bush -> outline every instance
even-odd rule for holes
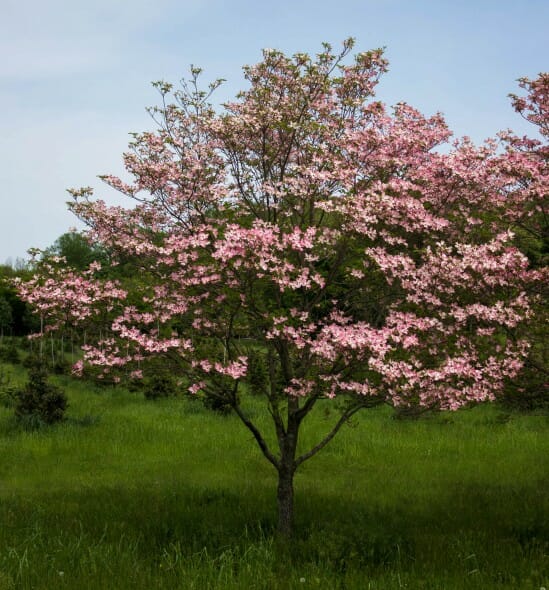
[[[205,392],[203,398],[203,403],[206,408],[215,412],[222,415],[227,415],[232,412],[233,407],[229,400],[223,397],[221,397],[209,392]]]
[[[170,375],[166,373],[157,373],[145,379],[143,386],[144,395],[146,399],[156,399],[174,396],[176,396],[178,392],[177,384],[174,378]]]
[[[423,417],[430,417],[434,415],[438,410],[434,407],[430,408],[420,406],[419,403],[415,403],[407,406],[398,406],[394,407],[393,419],[398,420],[418,420]]]
[[[67,375],[71,373],[71,363],[64,357],[58,357],[52,367],[52,372],[57,375]]]
[[[499,403],[505,408],[509,410],[526,411],[534,411],[538,410],[545,411],[549,411],[549,389],[547,381],[547,373],[534,366],[526,365],[520,373],[516,381],[509,381],[498,399]]]
[[[6,387],[0,388],[0,405],[6,408],[14,408],[17,402],[18,390],[14,387],[10,387]]]
[[[36,366],[42,363],[42,361],[38,353],[34,352],[32,352],[25,358],[23,360],[21,364],[27,369],[31,369]]]
[[[0,405],[9,408],[14,407],[16,398],[16,390],[11,384],[11,375],[3,368],[5,367],[0,366]]]
[[[0,347],[0,361],[2,361],[13,364],[19,364],[21,361],[19,352],[14,342],[10,342],[7,346]]]
[[[72,366],[68,359],[63,356],[57,356],[54,363],[52,365],[51,359],[49,355],[44,355],[40,356],[40,354],[36,352],[31,352],[27,357],[23,359],[22,364],[25,368],[30,369],[39,364],[42,364],[51,368],[52,373],[58,375],[65,375],[70,374]]]
[[[220,376],[215,381],[215,386],[211,388],[206,388],[201,394],[200,399],[202,399],[204,407],[221,415],[227,415],[232,412],[234,403],[234,384],[232,380],[226,377]]]
[[[87,381],[94,384],[94,386],[105,388],[108,387],[116,387],[118,384],[117,375],[103,371],[103,368],[95,366],[85,365],[81,376]]]
[[[139,393],[143,391],[145,386],[145,385],[142,379],[134,378],[130,378],[127,383],[126,386],[128,390],[132,393]]]
[[[47,379],[48,377],[47,371],[42,363],[37,363],[30,369],[29,376],[29,380],[25,386],[17,392],[15,408],[15,415],[19,421],[34,426],[42,424],[52,424],[62,420],[67,406],[67,399],[63,390],[56,386],[48,383]]]
[[[268,386],[268,382],[267,365],[265,355],[256,350],[251,350],[248,355],[248,367],[247,380],[251,394],[260,395],[264,394]]]

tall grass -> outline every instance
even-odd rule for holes
[[[388,408],[365,411],[320,454],[302,467],[296,478],[297,529],[294,541],[285,545],[272,536],[275,525],[275,473],[236,418],[215,415],[189,400],[169,399],[152,402],[122,389],[99,389],[61,377],[69,395],[68,419],[60,425],[35,431],[21,430],[13,421],[10,409],[0,408],[0,589],[30,588],[135,589],[239,588],[476,589],[535,589],[549,586],[549,445],[547,416],[502,414],[496,407],[486,406],[418,421],[394,421]],[[300,440],[304,449],[314,442],[333,422],[328,403],[315,414]]]

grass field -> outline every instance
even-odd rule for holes
[[[394,421],[388,408],[363,412],[319,455],[304,465],[296,477],[297,532],[291,543],[280,543],[272,536],[275,523],[275,473],[237,418],[214,415],[195,402],[177,399],[152,402],[122,389],[101,389],[61,377],[71,401],[66,422],[48,429],[27,432],[15,426],[10,409],[0,408],[0,589],[158,589],[284,589],[288,588],[427,589],[538,589],[549,586],[549,424],[546,416],[506,414],[492,405],[415,421]],[[333,419],[328,406],[320,407],[302,438],[305,447],[326,430]]]

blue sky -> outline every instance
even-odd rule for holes
[[[456,135],[469,135],[477,142],[509,126],[520,133],[530,133],[529,127],[511,108],[506,94],[516,91],[515,79],[549,70],[549,3],[543,0],[461,0],[295,1],[207,0],[0,0],[2,17],[0,27],[0,263],[24,256],[29,247],[46,247],[77,222],[66,209],[67,187],[94,186],[97,196],[113,201],[117,198],[96,178],[100,174],[122,174],[121,157],[129,138],[128,133],[152,127],[144,107],[155,104],[158,96],[148,83],[160,79],[177,82],[193,63],[204,68],[206,78],[224,78],[228,81],[218,93],[219,102],[232,97],[242,86],[241,65],[258,61],[265,46],[289,52],[318,50],[323,40],[336,46],[348,36],[357,37],[356,51],[384,46],[391,68],[380,83],[378,96],[390,104],[404,100],[428,114],[442,110]]]

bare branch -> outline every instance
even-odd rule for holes
[[[279,461],[270,450],[260,431],[243,412],[237,403],[233,404],[233,409],[247,428],[251,431],[266,459],[278,470],[279,468]]]
[[[299,424],[312,409],[320,397],[320,395],[314,395],[309,397],[303,406],[296,411],[294,415]]]
[[[369,403],[362,403],[352,406],[345,411],[332,429],[324,439],[309,451],[298,457],[295,461],[295,467],[299,466],[299,465],[315,455],[331,441],[346,422],[356,413],[360,410],[369,406]]]

